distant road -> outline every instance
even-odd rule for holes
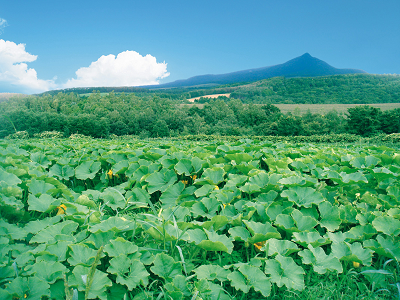
[[[199,99],[202,98],[218,98],[220,96],[224,96],[229,98],[230,97],[230,93],[225,93],[227,94],[220,94],[206,95],[198,97],[187,99],[189,102],[194,102],[194,101]]]

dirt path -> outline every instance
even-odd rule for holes
[[[201,98],[218,98],[220,96],[224,96],[229,98],[230,97],[230,93],[225,93],[227,94],[220,94],[206,95],[198,97],[187,99],[189,102],[195,102],[195,100],[197,100]]]

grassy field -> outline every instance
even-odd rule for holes
[[[330,111],[335,110],[339,113],[345,114],[348,108],[359,106],[364,104],[273,104],[276,106],[283,112],[281,113],[286,113],[290,112],[294,114],[304,115],[309,109],[312,114],[313,113],[325,114]],[[400,108],[400,103],[383,103],[379,104],[369,104],[367,105],[382,109],[382,111],[395,109]],[[204,104],[181,104],[187,106],[196,106],[200,108],[204,108]]]
[[[335,110],[340,113],[346,113],[348,108],[359,106],[364,104],[275,104],[283,113],[292,112],[292,113],[305,114],[308,110],[312,113],[324,114],[332,110]],[[367,104],[373,107],[380,108],[382,111],[395,109],[400,107],[400,103],[383,103],[379,104]]]

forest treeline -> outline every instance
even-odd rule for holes
[[[283,114],[274,104],[245,104],[239,99],[217,99],[205,104],[202,108],[182,104],[178,101],[150,93],[139,96],[133,93],[126,93],[117,94],[113,92],[105,95],[95,91],[85,98],[73,93],[59,93],[55,95],[30,96],[23,98],[12,98],[7,101],[0,103],[0,139],[19,131],[27,131],[30,136],[47,131],[57,131],[62,133],[66,136],[77,133],[98,138],[105,138],[111,135],[136,135],[142,137],[166,137],[193,134],[249,136],[250,135],[301,136],[348,133],[367,136],[383,133],[400,133],[400,109],[384,111],[367,105],[349,108],[347,115],[342,115],[333,110],[324,115],[308,113],[301,115],[297,115],[289,113]]]
[[[239,99],[244,103],[265,104],[271,103],[296,104],[361,104],[384,103],[400,103],[400,75],[392,75],[350,74],[348,75],[339,75],[315,77],[288,78],[282,77],[276,77],[249,83],[238,83],[226,85],[215,85],[165,89],[155,89],[151,90],[143,88],[133,87],[110,87],[88,88],[76,88],[57,91],[51,91],[41,94],[56,96],[59,92],[66,93],[82,94],[86,95],[95,90],[101,93],[108,93],[113,91],[117,94],[124,93],[133,93],[140,97],[147,97],[151,95],[184,102],[187,99],[213,94],[219,94],[230,93],[232,98]],[[201,102],[205,102],[209,100],[202,99]]]

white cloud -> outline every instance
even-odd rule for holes
[[[3,29],[8,26],[8,24],[6,20],[1,18],[0,19],[0,36],[3,32]]]
[[[54,88],[55,84],[53,80],[46,80],[38,79],[36,70],[28,67],[27,62],[32,62],[36,60],[38,56],[26,52],[24,44],[17,44],[13,42],[0,39],[0,82],[13,87],[9,89],[18,89],[18,91],[32,93],[45,91]]]
[[[142,56],[138,53],[134,51],[125,51],[120,53],[116,56],[111,54],[110,55],[102,56],[96,61],[91,63],[89,67],[82,67],[76,71],[77,78],[68,80],[68,81],[64,86],[65,88],[74,87],[117,86],[133,86],[150,85],[159,84],[158,80],[166,77],[170,75],[167,71],[167,65],[165,62],[161,63],[157,63],[156,58],[150,55]]]
[[[158,80],[169,76],[166,63],[157,63],[156,58],[150,55],[142,56],[138,53],[134,51],[124,51],[116,56],[112,55],[101,56],[97,61],[91,63],[89,67],[82,67],[76,71],[76,78],[69,79],[65,84],[55,84],[56,77],[51,80],[38,79],[36,70],[28,67],[28,63],[36,61],[37,55],[30,54],[25,49],[25,44],[17,44],[13,42],[0,39],[0,92],[9,92],[38,93],[53,89],[77,87],[121,86],[135,86],[159,84]],[[0,31],[2,25],[4,20],[0,18]]]

